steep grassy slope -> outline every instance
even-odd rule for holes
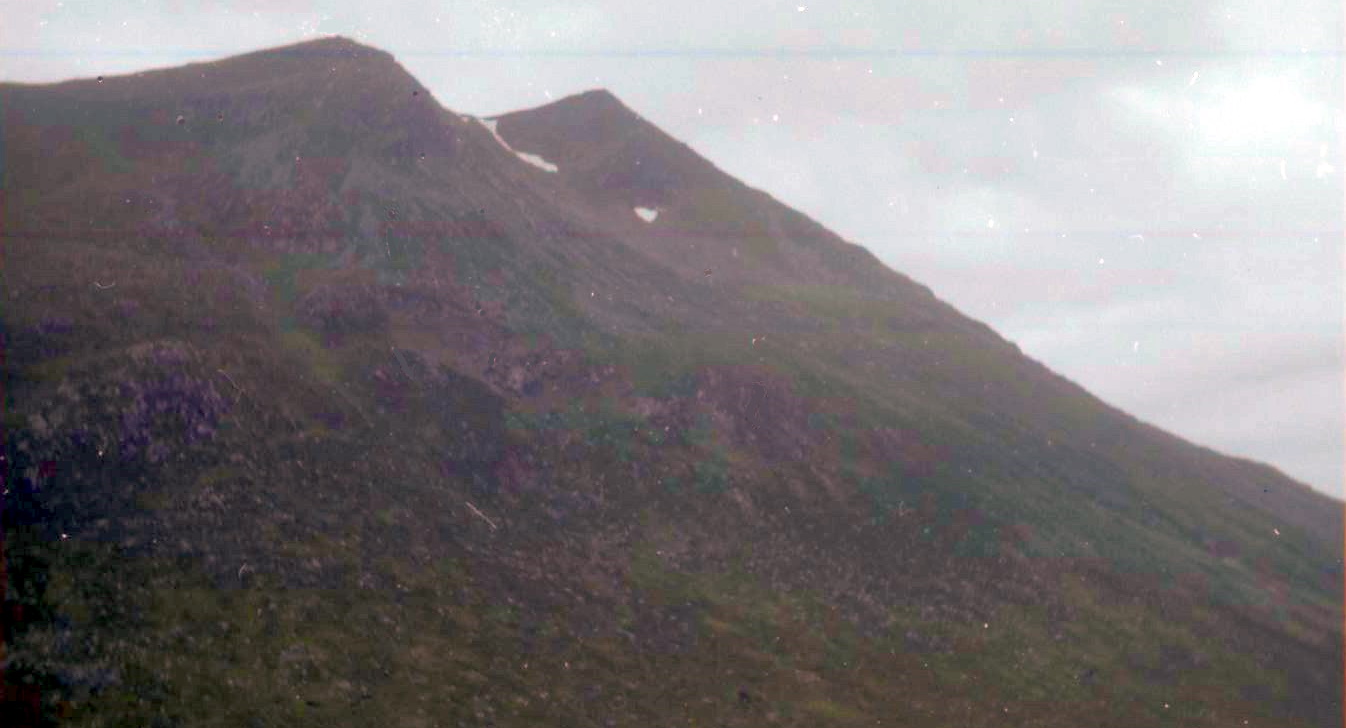
[[[478,121],[441,109],[387,54],[334,39],[178,69],[46,87],[2,87],[5,426],[9,724],[136,725],[875,725],[1338,725],[1341,713],[1341,506],[1267,468],[1201,450],[1113,410],[817,224],[729,178],[600,91],[500,118],[496,130],[513,147],[557,164],[551,173],[522,161]],[[635,205],[661,209],[653,224],[634,216]]]

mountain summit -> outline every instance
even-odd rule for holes
[[[387,53],[336,37],[181,68],[49,85],[0,85],[4,417],[5,725],[757,725],[1312,726],[1341,725],[1342,505],[1269,468],[1189,444],[1110,407],[826,227],[736,180],[601,89],[489,119],[445,109]]]

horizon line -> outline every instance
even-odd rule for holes
[[[610,49],[557,48],[523,49],[487,48],[390,50],[376,46],[368,46],[401,57],[568,58],[672,58],[689,57],[712,58],[915,58],[1116,58],[1125,59],[1204,58],[1286,58],[1331,59],[1346,56],[1345,49],[1250,49],[1242,50],[1086,48],[877,48],[861,49],[837,47],[790,48],[690,48]],[[187,49],[147,50],[130,48],[65,50],[30,48],[0,49],[0,57],[11,58],[113,57],[174,57],[185,58],[226,57],[271,51],[295,55],[344,55],[344,50],[298,49],[305,41],[251,50],[225,49]]]

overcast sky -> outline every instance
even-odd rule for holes
[[[47,81],[170,66],[338,33],[390,51],[450,109],[487,116],[601,86],[730,173],[803,211],[995,328],[1032,356],[1141,418],[1226,453],[1261,459],[1328,493],[1343,494],[1343,363],[1342,4],[1336,0],[1088,0],[859,2],[684,0],[668,3],[548,0],[375,3],[350,0],[0,0],[0,80]]]

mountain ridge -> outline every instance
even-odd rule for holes
[[[547,117],[552,110],[571,105],[575,105],[588,98],[598,101],[598,107],[605,110],[611,108],[615,104],[623,110],[630,112],[612,93],[604,89],[599,89],[584,92],[536,107],[500,115],[499,119],[506,120],[512,117],[521,119],[529,117],[540,118],[545,126],[548,121]],[[923,286],[883,264],[866,249],[832,234],[820,224],[796,212],[802,225],[818,229],[824,234],[847,246],[852,246],[863,252],[862,264],[877,269],[881,269],[885,272],[893,275],[904,283],[909,283],[917,287],[932,298],[936,298],[928,287]],[[1140,423],[1147,429],[1161,434],[1166,438],[1171,438],[1182,443],[1196,446],[1224,457],[1231,457],[1226,455],[1163,431],[1162,429],[1148,423]],[[1002,337],[984,324],[968,318],[974,326],[984,329],[1018,352],[1017,346]],[[1054,376],[1058,377],[1080,391],[1085,391],[1080,387],[1039,362],[1030,359],[1035,365],[1040,366]],[[1315,495],[1320,495],[1324,496],[1321,502],[1331,503],[1341,499],[1333,499],[1330,495],[1324,494],[1300,482],[1299,487],[1307,489]],[[577,126],[582,126],[583,122],[577,123],[563,123],[553,125],[569,132]],[[1324,529],[1318,532],[1325,537],[1329,535],[1329,531],[1326,525],[1330,518],[1319,523]],[[766,193],[756,190],[751,190],[755,193],[766,195],[774,204],[785,207],[782,203],[777,202]],[[1115,410],[1122,415],[1139,423],[1133,416],[1120,410]],[[540,146],[546,147],[545,142],[530,139]],[[502,130],[509,130],[511,126],[503,125]],[[1243,459],[1250,463],[1255,462],[1249,459]],[[1271,467],[1260,463],[1256,463],[1264,467]],[[1288,477],[1281,473],[1281,477]]]
[[[1133,725],[1171,719],[1217,725],[1217,714],[1326,726],[1340,714],[1341,505],[1281,475],[1200,449],[1110,407],[822,225],[732,178],[600,89],[483,122],[443,108],[389,55],[344,39],[325,39],[154,74],[43,86],[0,86],[5,312],[6,552],[16,601],[37,617],[7,627],[13,685],[41,685],[46,720],[158,719],[188,726],[215,710],[238,721],[391,720],[405,701],[446,720],[524,724],[563,715],[580,724],[648,724],[675,714],[736,724],[857,724],[896,712],[911,721],[999,722],[1010,714],[1036,725]],[[261,696],[249,707],[201,685],[242,685]],[[193,645],[177,638],[190,624],[226,624]],[[73,650],[68,645],[94,638],[117,648]],[[428,665],[445,677],[434,690],[422,685]],[[620,696],[599,714],[594,695]],[[970,697],[969,679],[996,697]]]

